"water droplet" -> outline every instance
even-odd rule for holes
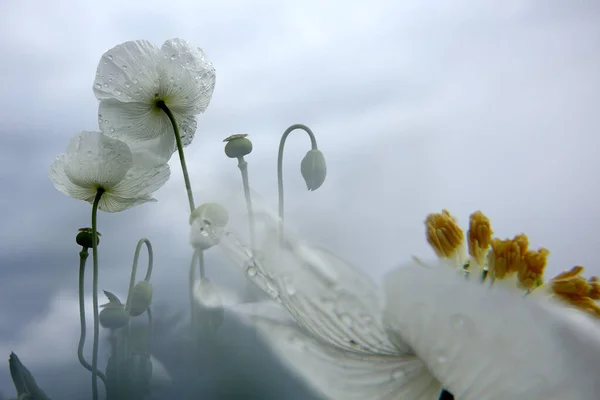
[[[128,66],[123,64],[122,67],[123,70],[127,70],[128,67],[126,67]]]
[[[109,60],[113,60],[113,56],[111,55],[109,55],[107,56]]]
[[[178,57],[174,54],[173,55],[172,54],[170,58],[172,61],[176,59]]]
[[[112,133],[114,133],[115,132],[115,128],[112,127],[108,130]]]
[[[340,317],[340,319],[345,326],[349,328],[352,328],[353,324],[353,319],[347,314],[342,314],[338,317]]]
[[[95,86],[97,89],[101,89],[102,87],[103,86],[99,83],[96,83]]]
[[[131,85],[129,83],[125,83],[125,87],[128,88],[130,88]]]
[[[122,91],[120,90],[116,90],[116,92],[117,96],[121,96],[122,95]]]
[[[108,88],[109,86],[108,82],[107,84],[106,82],[104,85],[105,88]]]
[[[405,378],[406,374],[404,370],[400,369],[398,370],[394,370],[391,375],[392,375],[392,379],[401,379]]]
[[[138,84],[139,81],[137,80],[139,79],[133,78],[132,81],[134,84]]]
[[[106,124],[110,123],[109,122],[109,121],[105,119],[104,122]]]
[[[257,271],[255,267],[251,266],[249,266],[248,268],[247,266],[246,273],[251,277],[255,277],[257,275]]]

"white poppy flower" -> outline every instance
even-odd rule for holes
[[[182,142],[184,146],[192,142],[196,129],[196,116],[204,112],[210,101],[215,85],[215,69],[201,49],[192,46],[182,39],[172,39],[166,41],[160,49],[146,40],[128,41],[109,50],[102,56],[98,66],[93,88],[99,103],[99,127],[106,134],[124,141],[129,144],[141,143],[162,157],[164,161],[168,161],[176,149],[176,143],[172,125],[165,112],[158,108],[157,103],[162,101],[174,115],[179,127]]]
[[[250,316],[275,353],[319,393],[330,399],[438,399],[443,386],[460,399],[594,399],[598,389],[595,364],[600,361],[600,332],[597,324],[579,315],[583,322],[575,322],[565,316],[566,309],[544,298],[524,298],[498,286],[493,288],[455,274],[441,266],[428,267],[416,262],[393,272],[385,279],[385,303],[379,300],[380,291],[356,268],[325,251],[297,240],[287,240],[285,248],[279,249],[276,235],[267,240],[262,252],[253,260],[248,260],[251,253],[228,233],[221,241],[254,281],[287,309],[293,319],[277,316],[257,304],[241,313]]]
[[[64,194],[73,198],[93,202],[98,189],[105,189],[99,203],[99,209],[108,212],[117,212],[146,202],[155,201],[150,195],[163,186],[170,176],[169,165],[163,164],[149,169],[147,160],[144,155],[132,153],[129,147],[123,142],[109,137],[99,132],[93,132],[83,131],[71,139],[65,154],[59,155],[50,167],[49,176],[55,187]]]

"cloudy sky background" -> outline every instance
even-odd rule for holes
[[[496,235],[504,238],[525,231],[533,246],[551,249],[550,274],[578,264],[600,274],[597,258],[600,192],[598,186],[600,127],[600,7],[595,0],[409,1],[161,1],[48,2],[27,0],[1,2],[0,9],[1,54],[0,199],[0,353],[16,351],[34,372],[58,365],[77,365],[74,347],[78,336],[77,291],[78,250],[73,240],[78,228],[89,225],[90,205],[66,197],[54,189],[47,177],[48,167],[77,131],[97,129],[97,102],[91,90],[98,59],[105,51],[126,40],[147,39],[159,45],[168,38],[181,37],[202,48],[217,68],[217,84],[210,107],[199,119],[197,137],[186,153],[197,203],[216,200],[244,204],[236,162],[224,156],[222,139],[234,133],[249,133],[255,149],[248,158],[251,184],[264,200],[276,208],[276,158],[280,134],[294,122],[310,125],[328,162],[328,179],[319,191],[307,193],[298,166],[309,146],[308,138],[298,131],[289,138],[285,158],[286,219],[303,235],[352,260],[376,279],[411,255],[433,256],[424,239],[423,221],[426,214],[448,208],[466,226],[470,212],[480,209],[491,218]],[[160,201],[120,213],[99,215],[101,288],[125,294],[134,247],[140,237],[149,237],[155,246],[155,300],[177,307],[186,307],[187,267],[191,253],[188,243],[187,204],[178,158],[172,157],[172,178],[155,196]],[[242,279],[215,248],[207,257],[209,274],[216,281],[241,289]],[[12,394],[6,363],[0,364],[0,391]],[[72,383],[76,376],[63,377],[57,382]]]

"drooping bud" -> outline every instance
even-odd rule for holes
[[[225,147],[225,154],[230,158],[238,158],[250,154],[253,148],[252,142],[247,138],[248,134],[234,134],[223,140],[227,143]]]
[[[81,246],[85,248],[93,248],[93,242],[92,238],[93,236],[91,228],[85,228],[80,228],[78,233],[76,237],[76,243]],[[96,232],[96,240],[97,238],[96,244],[99,245],[101,233]]]
[[[103,291],[110,302],[101,306],[102,310],[99,315],[99,321],[102,327],[109,329],[117,329],[126,325],[129,319],[129,317],[123,305],[117,296],[107,291]]]
[[[317,149],[313,149],[307,152],[307,153],[301,162],[301,173],[306,183],[308,191],[312,191],[317,190],[324,182],[326,178],[326,171],[327,173],[326,162],[323,153]]]
[[[133,289],[131,297],[130,304],[129,314],[134,317],[142,314],[147,311],[147,310],[151,304],[152,300],[153,289],[151,284],[147,280],[142,280],[135,285]]]

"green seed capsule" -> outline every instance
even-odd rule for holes
[[[253,148],[252,142],[247,138],[248,134],[236,134],[224,139],[224,142],[227,142],[225,149],[225,154],[230,158],[238,158],[250,154]]]
[[[78,233],[76,237],[76,243],[81,246],[87,248],[92,248],[93,246],[93,242],[92,237],[93,237],[91,228],[81,228]],[[100,239],[101,234],[97,232],[96,234],[97,244],[98,245],[99,245]]]
[[[139,282],[134,286],[132,294],[129,314],[134,317],[143,314],[148,308],[151,304],[153,291],[152,286],[149,282],[144,280]]]

